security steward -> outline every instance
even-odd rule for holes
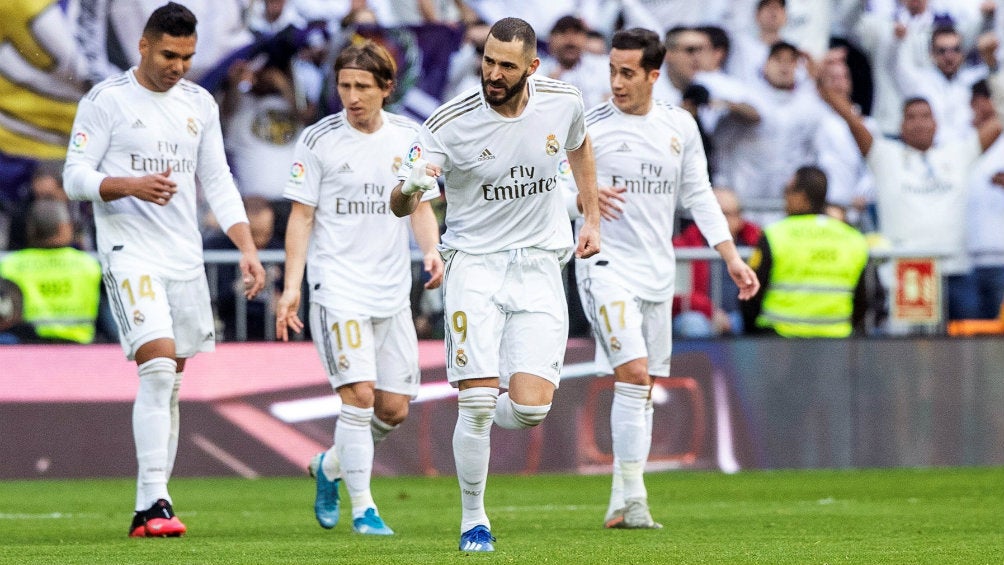
[[[785,337],[834,338],[851,336],[853,329],[862,330],[866,305],[866,295],[862,276],[868,261],[869,251],[865,237],[851,226],[825,214],[827,182],[824,172],[817,167],[807,166],[798,169],[785,188],[784,198],[787,217],[766,227],[749,263],[760,279],[761,289],[756,296],[743,304],[745,326],[750,333],[773,334]]]

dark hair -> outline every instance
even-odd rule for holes
[[[656,33],[648,29],[640,28],[632,28],[632,29],[617,31],[613,36],[611,43],[611,48],[623,50],[642,50],[641,67],[647,71],[659,69],[663,62],[666,52],[666,48]]]
[[[971,94],[972,98],[981,97],[990,98],[991,96],[987,80],[984,78],[974,83],[971,88]]]
[[[722,27],[711,25],[697,27],[696,29],[706,34],[710,39],[713,49],[721,49],[725,51],[725,59],[727,60],[731,50],[731,42],[728,34]]]
[[[197,17],[183,5],[173,2],[168,3],[156,9],[150,16],[143,30],[143,36],[159,38],[163,33],[175,37],[189,37],[196,34]]]
[[[563,33],[571,31],[582,33],[586,33],[587,27],[583,21],[583,20],[573,15],[567,15],[558,19],[553,26],[550,32],[551,34],[558,33]]]
[[[759,0],[756,10],[758,12],[765,7],[768,3],[776,2],[780,4],[782,8],[786,7],[786,0]]]
[[[921,96],[911,96],[906,98],[903,102],[902,106],[902,110],[905,112],[906,109],[913,104],[922,103],[926,105],[930,108],[931,106],[929,101],[925,98]]]
[[[797,46],[791,43],[784,41],[779,41],[773,44],[772,44],[769,50],[768,59],[783,51],[789,51],[793,53],[798,56],[800,52]]]
[[[664,45],[667,50],[672,50],[676,45],[679,35],[685,32],[694,30],[693,28],[686,26],[675,26],[666,32],[664,39]]]
[[[495,22],[490,29],[489,35],[499,41],[507,43],[518,40],[523,42],[523,53],[529,58],[533,58],[536,54],[536,35],[532,27],[525,21],[521,19],[513,17],[506,17]]]
[[[64,224],[70,224],[71,220],[68,207],[65,202],[53,200],[37,200],[30,207],[26,229],[27,240],[32,247],[40,247],[46,245],[49,240],[58,235],[60,227]]]
[[[382,89],[393,87],[397,71],[397,67],[393,58],[384,47],[370,40],[366,40],[361,43],[348,45],[339,54],[334,63],[335,80],[337,84],[339,71],[343,69],[358,69],[372,73],[377,84]],[[390,97],[384,99],[385,106]]]
[[[825,212],[827,191],[827,178],[824,172],[819,168],[815,166],[803,166],[796,170],[792,187],[794,191],[802,193],[807,197],[812,213],[821,214]]]
[[[935,26],[931,33],[930,48],[933,50],[937,38],[944,35],[950,35],[959,37],[961,41],[961,36],[955,26],[950,23],[946,25],[939,25]]]

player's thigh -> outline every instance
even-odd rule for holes
[[[643,330],[643,315],[641,309],[641,302],[627,289],[613,281],[599,277],[591,277],[587,276],[579,280],[579,289],[584,311],[590,322],[595,337],[611,367],[617,367],[631,360],[648,357],[649,353]]]
[[[410,307],[406,307],[391,317],[373,320],[373,332],[375,344],[376,372],[376,389],[414,398],[419,393],[420,381],[418,342]]]
[[[312,337],[333,388],[337,389],[342,386],[357,382],[376,381],[375,345],[372,320],[368,317],[339,311],[311,302],[309,312],[309,321]]]
[[[164,280],[140,268],[117,268],[104,270],[103,280],[109,300],[110,308],[119,331],[120,343],[128,359],[132,360],[140,346],[157,339],[174,339],[172,312]]]
[[[173,325],[172,329],[176,346],[176,357],[181,358],[189,358],[200,352],[214,351],[215,345],[215,323],[213,317],[208,283],[204,273],[198,278],[180,281],[170,280],[165,283],[172,315]]]
[[[641,301],[640,306],[642,314],[642,333],[644,337],[648,355],[648,374],[657,377],[664,377],[669,376],[672,350],[672,300],[660,302]]]
[[[507,388],[509,377],[516,372],[527,373],[546,379],[557,388],[567,342],[568,326],[568,313],[559,257],[554,252],[535,249],[521,250],[518,268],[510,269],[506,282],[502,300],[507,316],[501,343],[501,385]]]
[[[500,376],[499,359],[499,348],[505,316],[495,301],[495,294],[502,284],[505,272],[504,254],[472,255],[457,251],[447,255],[447,261],[443,289],[447,375],[449,382],[454,383],[468,379],[495,377]]]

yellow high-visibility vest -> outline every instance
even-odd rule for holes
[[[756,321],[756,326],[773,328],[779,335],[789,337],[848,337],[852,331],[851,319],[855,289],[868,260],[869,252],[865,237],[852,227],[838,220],[822,215],[794,215],[769,226],[764,231],[769,245],[772,262],[768,286],[762,304],[761,312]]]
[[[33,325],[36,334],[40,337],[66,340],[82,343],[89,343],[93,341],[100,297],[100,287],[102,275],[99,262],[87,253],[68,247],[47,249],[31,248],[13,252],[0,261],[0,276],[17,284],[23,295],[23,321]]]

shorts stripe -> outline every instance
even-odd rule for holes
[[[446,368],[452,368],[454,356],[453,348],[452,323],[450,319],[450,313],[444,309],[444,340],[446,348]],[[453,264],[453,261],[456,257],[456,251],[446,263],[441,288],[442,295],[447,297],[447,286],[451,269]]]
[[[580,297],[584,301],[583,308],[585,314],[590,323],[591,328],[597,342],[600,344],[609,359],[610,354],[607,341],[603,334],[596,316],[597,310],[594,297],[591,289],[593,281],[588,272],[592,267],[586,266],[586,276],[582,282],[583,290]]]
[[[339,370],[331,347],[330,334],[330,330],[327,321],[326,307],[319,307],[319,317],[321,328],[321,336],[324,352],[324,359],[326,364],[326,368],[329,374],[334,374]]]
[[[103,274],[103,278],[109,299],[110,305],[114,315],[118,322],[120,330],[123,335],[129,331],[130,327],[129,318],[126,312],[120,296],[117,290],[118,285],[113,273],[109,271]]]

